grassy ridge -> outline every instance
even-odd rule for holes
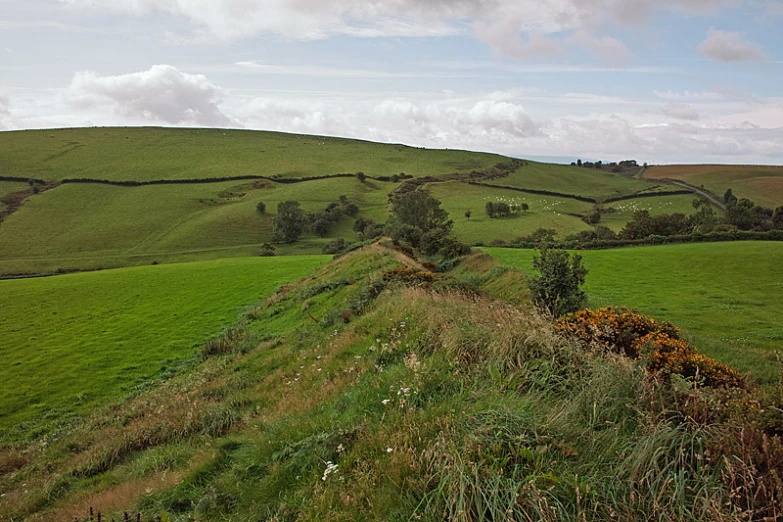
[[[372,176],[406,173],[416,176],[486,168],[504,159],[498,155],[448,150],[427,150],[395,144],[389,145],[356,140],[267,132],[209,129],[119,128],[89,128],[34,131],[0,132],[0,175],[36,178],[54,181],[66,178],[84,178],[145,181],[160,179],[188,179],[250,175],[303,177],[362,171]]]
[[[673,245],[580,252],[589,271],[585,287],[592,307],[622,305],[635,308],[658,319],[670,321],[682,327],[704,353],[767,381],[775,380],[778,368],[770,362],[783,341],[781,322],[783,303],[779,298],[783,287],[783,266],[779,261],[783,256],[783,245],[775,242],[744,242],[735,243]],[[504,263],[528,271],[532,270],[533,250],[485,249]]]
[[[326,260],[323,256],[277,258],[257,258],[135,268],[26,280],[0,281],[0,329],[3,333],[0,343],[0,434],[21,423],[36,421],[21,432],[26,433],[39,421],[57,423],[70,415],[88,413],[98,404],[121,397],[137,386],[194,354],[199,344],[235,321],[239,312],[286,282],[298,279]]]
[[[672,165],[649,168],[645,173],[644,178],[669,178],[682,180],[696,186],[703,186],[720,197],[730,188],[737,197],[750,199],[759,205],[774,208],[783,204],[783,167],[779,166],[691,165]]]
[[[159,515],[172,520],[437,521],[521,520],[570,521],[650,520],[660,522],[737,521],[776,512],[767,500],[781,494],[773,489],[783,449],[778,439],[760,442],[760,431],[748,424],[739,448],[737,422],[746,412],[722,422],[720,416],[748,403],[728,402],[709,391],[649,379],[636,363],[584,350],[555,335],[545,321],[530,310],[481,295],[481,289],[522,283],[519,272],[496,266],[485,255],[466,260],[461,279],[440,275],[432,285],[382,282],[384,271],[400,263],[418,269],[414,261],[375,245],[321,267],[313,277],[285,289],[244,315],[249,336],[213,358],[116,408],[96,414],[86,425],[45,445],[0,448],[1,489],[0,518],[11,520],[84,520],[90,504],[109,518],[140,510],[144,521]],[[744,465],[738,454],[763,448],[773,455],[771,472]],[[279,334],[274,343],[262,343],[252,332]],[[346,322],[341,311],[353,311]]]

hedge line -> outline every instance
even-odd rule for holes
[[[48,183],[45,180],[33,178],[18,177],[12,176],[0,176],[0,181],[17,182],[27,183],[31,181],[37,184],[44,184]]]
[[[597,200],[592,198],[543,190],[527,189],[502,185],[497,185],[486,183],[472,181],[468,181],[467,184],[491,188],[495,188],[515,191],[537,195],[550,196],[571,199],[577,200],[583,202],[596,204]]]
[[[596,240],[584,243],[576,241],[563,241],[557,242],[552,246],[560,248],[583,250],[595,250],[608,249],[627,246],[635,246],[667,244],[745,241],[751,240],[772,241],[783,241],[783,230],[759,231],[749,231],[733,230],[724,232],[713,232],[706,234],[697,233],[686,235],[658,236],[650,236],[644,239],[634,239]],[[538,244],[530,241],[520,241],[509,243],[500,240],[491,242],[489,246],[498,246],[510,248],[521,248],[528,249],[537,248]]]
[[[189,179],[156,180],[144,181],[138,181],[126,180],[122,181],[87,178],[66,178],[61,181],[62,184],[84,183],[101,184],[117,186],[131,186],[129,187],[156,185],[187,184],[201,184],[234,181],[257,180],[267,180],[283,184],[291,184],[317,180],[354,177],[354,174],[334,174],[332,175],[314,176],[298,178],[277,178],[265,176],[251,175]]]
[[[694,195],[692,191],[683,189],[683,190],[666,191],[645,193],[640,193],[632,195],[613,197],[602,201],[605,203],[609,203],[621,201],[645,198],[681,195]]]

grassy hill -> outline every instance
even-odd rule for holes
[[[776,242],[743,242],[642,247],[597,251],[583,251],[584,265],[589,270],[585,287],[592,307],[622,305],[635,308],[660,320],[671,321],[682,327],[705,353],[744,371],[751,372],[763,381],[772,382],[778,378],[778,368],[773,362],[783,339],[780,319],[783,315],[783,302],[777,298],[783,289],[783,266],[779,261],[783,256],[783,244]],[[535,251],[514,249],[485,249],[504,263],[530,272]]]
[[[751,166],[729,165],[673,165],[648,168],[644,174],[644,178],[667,178],[681,180],[695,186],[703,186],[721,198],[728,188],[739,198],[748,198],[757,204],[774,209],[778,206],[783,205],[783,166]]]
[[[497,298],[502,295],[521,296],[525,283],[519,272],[500,267],[487,256],[471,256],[453,274],[430,274],[404,255],[374,244],[321,267],[312,277],[287,287],[246,312],[236,328],[243,334],[222,339],[221,349],[183,374],[62,430],[42,443],[10,445],[0,448],[0,518],[7,520],[85,520],[91,505],[105,517],[123,518],[123,512],[165,520],[373,520],[714,521],[773,516],[781,493],[774,486],[783,453],[780,439],[767,436],[759,410],[769,403],[761,391],[736,389],[728,395],[679,381],[662,381],[648,375],[638,363],[603,352],[591,352],[560,336],[528,306]]]
[[[234,324],[242,311],[283,284],[304,276],[327,259],[323,256],[291,257],[282,259],[250,258],[132,268],[61,276],[0,282],[0,329],[3,333],[0,344],[0,444],[41,433],[125,396],[196,355],[205,340]]]
[[[0,133],[0,175],[56,181],[68,178],[85,178],[138,181],[215,178],[249,175],[292,177],[304,177],[363,171],[371,176],[389,176],[403,172],[416,176],[426,173],[440,173],[481,169],[503,160],[502,156],[453,150],[430,150],[393,144],[389,145],[357,140],[268,132],[209,129],[125,128],[84,128],[76,129],[6,132]]]
[[[493,240],[511,240],[542,228],[554,228],[561,236],[590,229],[580,218],[590,213],[594,202],[605,202],[617,197],[634,199],[605,203],[617,212],[606,214],[604,224],[618,231],[638,208],[648,208],[653,214],[676,211],[691,213],[691,195],[643,197],[680,188],[601,170],[527,162],[497,178],[491,168],[510,159],[495,155],[451,150],[431,150],[342,139],[266,132],[204,129],[121,128],[91,128],[0,133],[0,177],[41,180],[34,188],[20,181],[0,181],[0,275],[53,273],[59,271],[82,270],[255,255],[272,239],[272,226],[278,202],[298,200],[307,212],[320,211],[343,195],[361,208],[358,217],[386,221],[389,194],[401,187],[402,181],[380,181],[371,177],[390,177],[402,172],[431,181],[423,187],[440,199],[456,224],[455,233],[465,242],[486,244]],[[278,255],[319,253],[326,242],[341,236],[352,242],[359,237],[351,230],[354,218],[343,217],[324,239],[306,234],[299,243],[278,246]],[[490,200],[529,203],[527,214],[489,220],[482,208]],[[359,172],[372,176],[363,183],[351,176],[290,183],[291,179]],[[67,179],[86,179],[120,182],[161,182],[143,186],[121,186],[95,182],[59,183]],[[262,176],[267,179],[224,180],[236,176]],[[268,213],[261,215],[255,209],[258,202],[265,202]],[[209,181],[203,183],[165,184],[182,180]],[[454,179],[456,173],[479,176]],[[468,185],[472,179],[491,186]],[[473,210],[470,221],[463,216],[467,209]]]

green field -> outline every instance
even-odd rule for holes
[[[585,287],[592,307],[619,305],[633,307],[658,319],[670,321],[683,329],[703,352],[743,371],[751,372],[765,382],[776,379],[778,369],[774,361],[774,351],[783,347],[783,266],[783,244],[774,242],[742,242],[625,248],[605,251],[580,251],[588,271]],[[485,250],[504,263],[530,272],[535,251],[491,248]]]
[[[306,211],[320,211],[343,194],[359,205],[363,216],[385,221],[387,194],[396,184],[373,181],[362,183],[352,177],[291,184],[222,182],[206,184],[123,187],[95,184],[68,184],[29,198],[21,209],[7,218],[0,228],[0,273],[19,273],[120,266],[139,263],[185,259],[197,253],[220,256],[251,255],[257,252],[259,244],[272,241],[272,227],[277,203],[288,200],[298,200]],[[311,236],[310,241],[281,246],[281,253],[318,253],[325,240]],[[351,228],[353,218],[344,217],[332,231],[332,236],[356,237]],[[266,215],[257,214],[256,205],[263,200],[267,207]]]
[[[703,186],[721,198],[727,189],[731,189],[738,198],[747,198],[759,205],[774,208],[783,205],[783,166],[753,166],[731,165],[672,165],[670,166],[652,167],[645,172],[644,178],[668,178],[681,180],[696,186]]]
[[[480,243],[487,244],[494,240],[512,240],[522,236],[527,236],[539,228],[547,228],[556,229],[562,236],[592,228],[577,217],[569,214],[587,214],[594,205],[570,199],[533,195],[512,191],[472,185],[457,182],[436,183],[429,186],[429,193],[442,202],[442,207],[447,211],[454,222],[454,232],[462,240],[472,244]],[[512,203],[527,203],[531,209],[526,213],[521,213],[503,218],[491,219],[485,214],[485,206],[488,201]],[[472,216],[468,220],[464,214],[469,208]]]
[[[605,205],[612,208],[616,211],[609,213],[603,215],[600,224],[608,227],[618,232],[624,227],[626,223],[632,219],[634,212],[641,210],[647,210],[652,216],[663,214],[681,213],[688,215],[694,213],[693,202],[696,197],[692,195],[678,195],[674,196],[664,196],[649,198],[640,198],[615,202]]]
[[[33,131],[0,132],[0,175],[43,179],[53,181],[69,178],[85,178],[119,180],[189,179],[249,175],[303,177],[362,171],[371,176],[392,175],[404,172],[415,176],[481,170],[506,159],[498,155],[452,150],[428,150],[394,144],[381,144],[357,140],[268,132],[209,129],[125,128],[88,128]]]
[[[203,341],[236,322],[239,313],[283,284],[302,277],[327,260],[325,256],[291,257],[282,258],[252,258],[142,267],[24,280],[0,281],[0,361],[0,436],[15,426],[26,423],[14,437],[28,434],[48,423],[58,424],[71,415],[88,413],[98,405],[121,398],[138,386],[195,354]]]
[[[616,196],[623,196],[660,189],[662,185],[644,180],[635,179],[629,176],[573,166],[527,162],[527,164],[506,178],[501,178],[490,183],[527,189],[542,190],[589,197],[598,199]]]

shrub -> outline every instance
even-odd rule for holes
[[[641,359],[645,362],[649,373],[675,374],[688,378],[693,378],[710,387],[744,387],[744,381],[739,373],[727,366],[697,352],[693,346],[681,339],[673,338],[665,333],[653,332],[639,339],[634,343]]]
[[[576,311],[586,303],[586,294],[579,288],[584,282],[587,271],[581,264],[581,256],[577,255],[571,256],[567,251],[542,248],[539,255],[533,258],[533,268],[539,272],[539,276],[532,278],[530,285],[534,304],[556,317]]]
[[[335,255],[341,253],[346,249],[347,245],[345,238],[340,237],[328,243],[323,246],[322,251],[324,254]]]
[[[556,330],[575,339],[586,348],[593,350],[609,350],[645,363],[647,373],[667,376],[675,373],[682,377],[695,379],[709,387],[745,387],[745,381],[739,373],[727,366],[701,354],[691,345],[681,338],[680,330],[670,323],[657,321],[640,313],[622,308],[608,307],[597,310],[585,310],[564,316],[555,323]]]
[[[680,331],[670,323],[657,321],[638,312],[619,307],[607,307],[596,310],[584,310],[564,316],[555,323],[556,329],[561,333],[576,339],[585,346],[592,349],[608,349],[635,359],[639,357],[637,340],[652,333],[662,333],[676,339],[680,339]]]
[[[264,214],[266,213],[266,206],[264,202],[260,202],[256,205],[256,209],[258,213],[263,215]]]
[[[384,282],[391,283],[397,282],[409,286],[422,286],[427,287],[431,285],[435,278],[431,272],[424,270],[418,270],[402,265],[398,266],[384,272],[382,277]]]

